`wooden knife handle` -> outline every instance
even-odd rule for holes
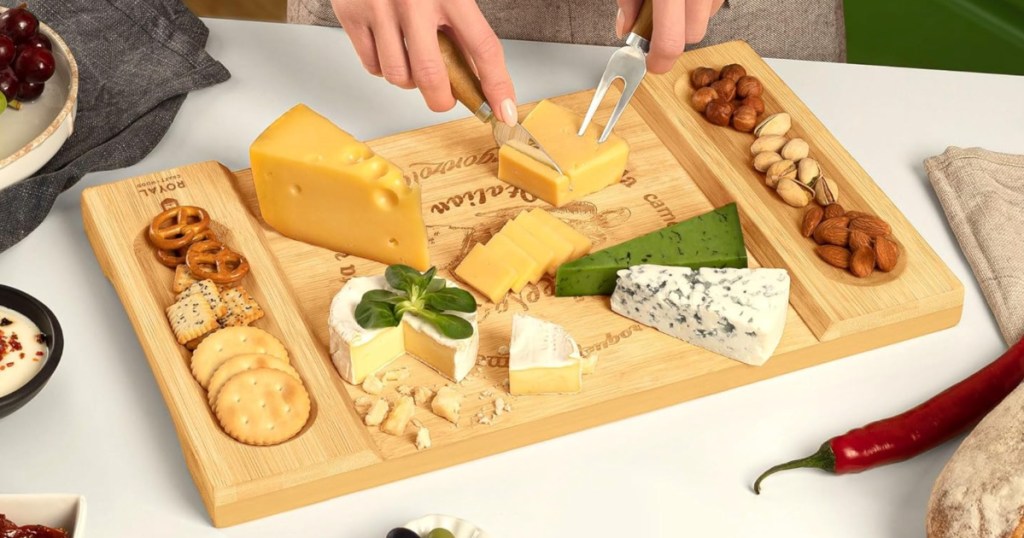
[[[653,33],[653,8],[654,0],[647,0],[642,3],[641,9],[633,26],[630,32],[640,36],[650,41]]]
[[[487,102],[478,78],[456,44],[443,32],[438,32],[438,40],[442,57],[446,65],[452,91],[455,98],[481,119],[485,121],[486,117],[482,117],[481,106]]]

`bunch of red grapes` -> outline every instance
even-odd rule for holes
[[[16,100],[26,102],[35,100],[42,94],[46,81],[52,77],[55,69],[55,61],[50,40],[44,35],[38,32],[40,21],[23,5],[0,13],[0,90],[8,102]]]

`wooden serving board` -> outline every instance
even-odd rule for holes
[[[353,276],[381,274],[381,264],[297,242],[277,234],[261,220],[249,171],[231,172],[214,162],[200,163],[85,190],[82,200],[85,228],[99,261],[126,308],[172,416],[189,467],[215,526],[226,526],[544,440],[949,327],[959,320],[963,294],[961,284],[863,171],[760,58],[744,44],[732,43],[686,54],[671,74],[649,77],[615,129],[632,147],[623,182],[553,212],[593,239],[597,250],[708,211],[731,200],[738,201],[753,265],[788,267],[795,283],[786,331],[775,356],[762,367],[749,367],[689,345],[611,313],[606,297],[555,298],[549,277],[496,305],[484,302],[479,313],[481,344],[478,367],[458,388],[465,398],[458,428],[419,407],[415,417],[430,429],[433,448],[416,451],[413,429],[397,438],[363,426],[354,402],[364,392],[341,381],[329,358],[327,318],[331,297]],[[246,255],[254,267],[243,283],[268,313],[256,325],[283,339],[311,394],[315,411],[305,431],[280,446],[261,448],[236,443],[220,430],[189,370],[189,353],[175,342],[163,312],[172,301],[172,272],[157,263],[142,231],[163,206],[200,205],[208,210],[225,242]],[[688,97],[682,83],[689,69],[703,63],[719,66],[738,61],[764,82],[769,110],[785,107],[823,165],[843,186],[842,196],[856,208],[885,216],[904,248],[904,263],[896,272],[861,282],[813,258],[812,246],[795,232],[799,215],[765,190],[748,166],[750,136],[708,124],[687,108]],[[371,141],[371,146],[423,184],[423,211],[428,228],[432,260],[446,277],[475,242],[486,240],[521,209],[547,205],[496,179],[497,153],[488,127],[471,118]],[[511,315],[524,311],[563,324],[586,351],[599,353],[598,372],[585,378],[579,395],[511,397],[505,391]],[[397,385],[440,387],[445,380],[409,356],[396,363],[409,368],[411,378],[389,383],[384,396],[395,399]],[[590,102],[591,91],[554,99],[582,114]],[[492,417],[497,396],[511,403],[512,411]],[[600,117],[606,117],[617,96],[609,96]],[[479,416],[494,418],[491,424],[479,423]]]

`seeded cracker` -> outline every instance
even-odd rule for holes
[[[178,295],[178,299],[200,293],[209,304],[215,315],[219,319],[227,314],[227,307],[221,299],[220,293],[215,283],[211,280],[203,280],[194,283]]]
[[[172,290],[176,294],[180,294],[192,285],[197,282],[197,279],[195,278],[184,264],[180,264],[176,267]]]
[[[226,311],[225,315],[221,317],[220,321],[223,326],[247,326],[266,315],[260,306],[242,286],[232,288],[227,288],[220,295],[221,300],[226,306]]]
[[[266,368],[257,368],[237,374],[224,384],[216,400],[215,413],[225,433],[243,443],[260,446],[275,445],[290,439],[299,433],[309,419],[311,407],[309,395],[301,382],[285,372]]]
[[[184,297],[166,309],[166,313],[172,329],[179,344],[184,344],[219,328],[216,317],[209,304],[203,296],[199,293],[190,296]]]
[[[229,327],[218,330],[204,339],[196,349],[192,356],[191,363],[192,372],[197,381],[205,388],[209,388],[209,383],[215,371],[225,362],[235,356],[254,353],[271,355],[289,362],[287,352],[282,343],[273,336],[263,330],[253,327]]]

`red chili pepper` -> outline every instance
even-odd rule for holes
[[[811,456],[775,466],[764,472],[754,483],[754,492],[760,494],[760,483],[768,476],[779,471],[797,468],[816,468],[837,474],[855,473],[874,467],[905,460],[931,449],[954,437],[979,421],[1011,392],[1024,381],[1024,338],[996,360],[967,378],[925,402],[901,414],[875,422],[828,440]]]

